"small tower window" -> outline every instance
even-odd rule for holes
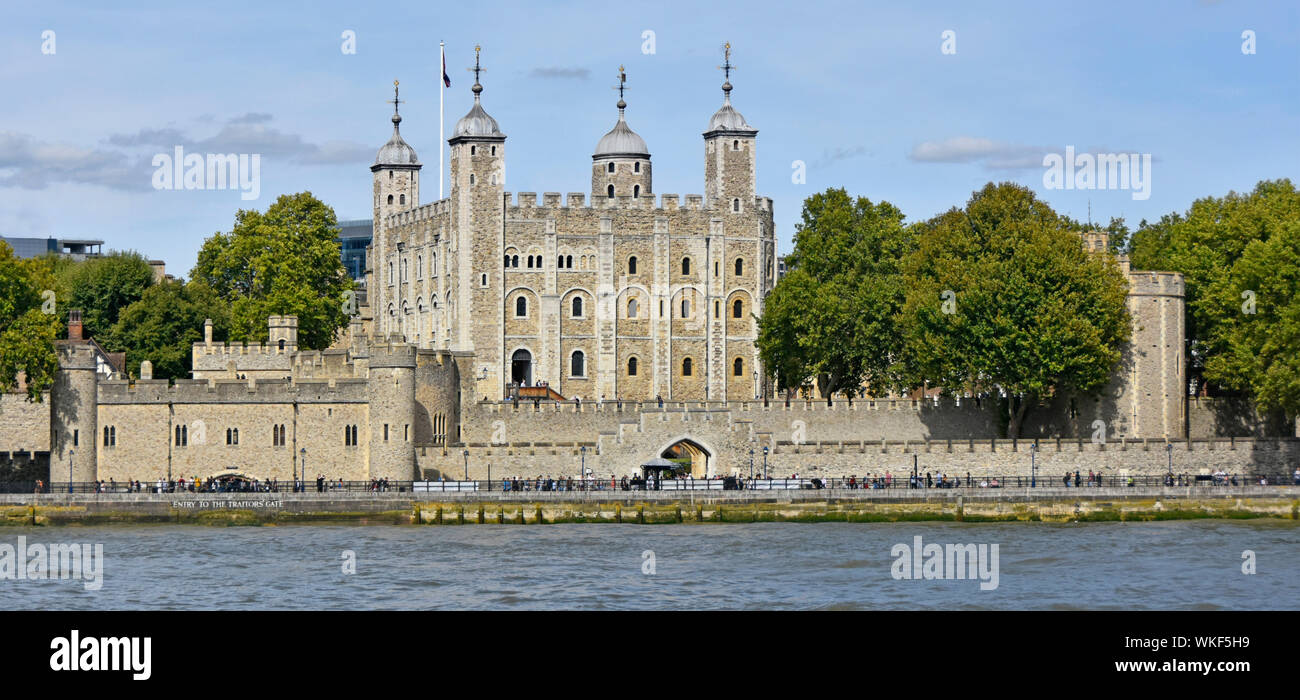
[[[399,197],[399,204],[405,205],[406,201],[405,194],[400,194]]]
[[[565,267],[572,270],[573,264],[573,259],[572,255],[567,255],[569,256],[565,256]]]
[[[632,357],[628,359],[627,368],[627,372],[628,376],[636,376],[638,367],[638,361],[636,357]]]
[[[639,198],[640,189],[640,185],[634,185],[633,193],[633,197],[635,198]]]
[[[682,376],[692,376],[692,372],[693,366],[692,359],[688,357],[683,360],[682,367]]]
[[[471,173],[469,177],[469,183],[470,185],[474,185],[476,180],[475,175]]]
[[[738,299],[733,303],[733,318],[739,319],[743,318],[743,301]]]
[[[285,340],[281,338],[278,342],[278,349],[282,352],[285,348]]]
[[[572,301],[572,317],[577,318],[581,318],[583,315],[583,301],[581,297],[575,297]]]
[[[394,176],[394,172],[390,170],[388,174],[389,174],[389,179],[392,180]]]
[[[393,195],[389,194],[387,198],[387,204],[391,205],[394,201]]]
[[[691,266],[689,258],[683,258],[681,266],[682,275],[689,275]]]
[[[737,258],[734,265],[735,275],[738,276],[743,276],[744,265],[743,258]]]
[[[574,352],[571,358],[570,376],[574,377],[585,377],[585,355],[581,350]]]
[[[720,302],[719,302],[715,300],[715,319],[720,317]]]
[[[641,171],[641,166],[640,162],[636,162],[635,164],[634,162],[634,172],[636,173],[640,173]]]
[[[635,298],[628,299],[627,310],[627,318],[636,318],[638,314],[638,304]]]
[[[491,155],[494,156],[496,155],[496,146],[491,146]]]
[[[689,300],[685,299],[682,299],[681,304],[681,318],[685,319],[689,318],[690,304]]]
[[[739,149],[739,141],[737,140],[733,140],[733,151],[738,151]]]
[[[611,184],[607,186],[607,197],[612,200],[615,196],[614,185]]]
[[[610,173],[614,173],[615,171],[615,165],[612,161],[608,165],[607,171]]]
[[[733,371],[733,376],[740,377],[744,376],[744,363],[742,358],[737,357],[734,362]]]
[[[476,147],[477,146],[471,145],[471,150],[470,148],[471,156],[476,155]]]
[[[486,274],[482,274],[481,277],[481,286],[483,287],[487,287],[488,285],[488,278]]]
[[[637,256],[631,256],[628,261],[628,274],[637,274]]]
[[[515,317],[527,317],[527,299],[521,295],[516,300]]]
[[[733,200],[732,207],[734,212],[740,212],[740,202],[738,198]]]

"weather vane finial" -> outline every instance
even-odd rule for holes
[[[732,88],[729,80],[730,72],[737,68],[730,61],[731,44],[727,41],[724,45],[724,64],[717,68],[724,70],[724,83],[722,87],[724,92],[724,96],[729,102],[729,94]]]
[[[619,65],[619,84],[613,88],[619,91],[619,100],[616,106],[617,106],[621,114],[623,109],[627,106],[624,100],[624,92],[626,89],[626,75],[624,65]]]
[[[475,82],[471,89],[475,93],[476,99],[483,89],[480,83],[479,77],[481,72],[486,72],[486,68],[481,68],[479,55],[481,50],[480,45],[475,44],[475,67],[466,69],[472,71],[475,75]]]
[[[398,110],[398,105],[405,101],[399,100],[399,81],[395,79],[394,82],[394,99],[390,101],[394,106],[394,115],[392,119],[395,125],[401,120]]]

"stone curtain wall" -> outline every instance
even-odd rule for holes
[[[48,391],[42,395],[42,402],[29,402],[25,394],[0,394],[0,452],[17,452],[48,451],[50,447],[50,398]]]

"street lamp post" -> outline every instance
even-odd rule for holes
[[[75,456],[75,450],[69,448],[69,472],[68,493],[73,494],[73,463]]]
[[[301,471],[302,479],[305,483],[305,458],[307,450],[305,447],[300,449]],[[294,491],[299,491],[300,487],[297,477],[295,473],[295,480]]]
[[[468,481],[468,462],[469,452],[466,448],[463,453],[464,458],[465,470],[465,480]]]
[[[754,449],[751,447],[749,451],[749,478],[751,482],[753,479],[754,457]]]
[[[587,451],[586,445],[580,446],[581,462],[580,471],[582,478],[585,484],[586,477],[585,458],[586,449]]]
[[[768,479],[767,458],[769,451],[769,447],[764,445],[763,450],[763,468],[764,480]]]
[[[1036,455],[1038,447],[1036,442],[1031,444],[1030,451],[1031,449],[1031,487],[1036,487]]]
[[[1166,446],[1167,456],[1168,474],[1172,477],[1172,453],[1173,447],[1172,443],[1167,443]]]

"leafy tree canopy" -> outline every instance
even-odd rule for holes
[[[0,391],[8,392],[17,389],[19,373],[25,373],[28,399],[39,400],[42,392],[52,384],[57,368],[57,360],[54,348],[59,326],[55,310],[54,277],[48,262],[41,260],[25,260],[14,257],[12,247],[0,240]]]

